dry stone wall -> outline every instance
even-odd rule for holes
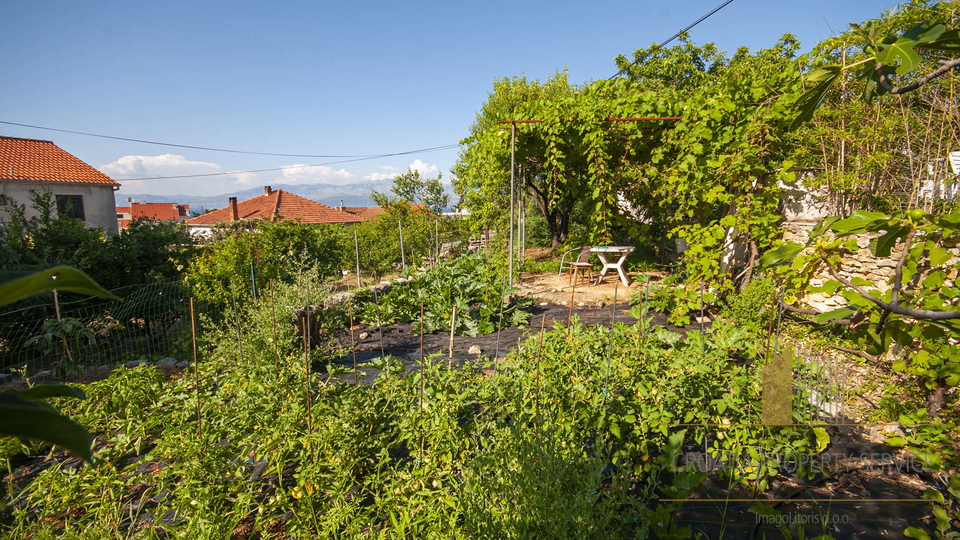
[[[868,247],[873,236],[867,235],[855,235],[858,251],[845,256],[838,271],[839,275],[848,279],[858,277],[873,283],[878,290],[885,291],[890,289],[892,279],[895,273],[896,261],[904,248],[903,244],[896,246],[889,258],[875,258]],[[803,300],[811,307],[821,311],[828,311],[847,305],[847,301],[840,294],[832,295],[821,293],[813,293]],[[805,243],[809,237],[809,232],[816,223],[800,222],[788,222],[783,225],[783,240],[790,242]],[[819,287],[832,278],[826,269],[821,269],[811,279],[811,285]],[[960,249],[956,246],[947,247],[954,253],[954,258],[947,262],[948,267],[954,265],[960,258]],[[957,270],[953,268],[947,276],[951,281],[957,278]],[[811,247],[801,253],[809,255]]]

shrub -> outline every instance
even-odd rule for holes
[[[345,259],[346,230],[341,225],[303,224],[296,221],[262,222],[256,224],[255,232],[238,228],[219,230],[215,236],[216,240],[204,246],[199,255],[192,260],[185,280],[199,300],[209,302],[219,306],[228,306],[232,299],[231,282],[235,294],[241,299],[254,295],[254,286],[264,289],[270,280],[292,281],[296,273],[306,268],[315,268],[321,279],[339,277],[342,268],[351,266]]]
[[[487,253],[480,252],[445,261],[437,267],[404,283],[396,285],[390,292],[380,298],[379,315],[375,304],[367,304],[363,317],[369,324],[388,323],[396,321],[412,322],[415,330],[419,331],[420,303],[424,301],[424,332],[450,331],[454,305],[457,309],[455,334],[474,336],[494,332],[501,319],[502,296],[505,292],[503,261],[491,260]],[[529,320],[530,315],[517,308],[531,304],[531,299],[512,299],[503,304],[502,326],[525,325]]]

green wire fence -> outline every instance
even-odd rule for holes
[[[0,370],[5,373],[25,367],[29,373],[50,369],[60,364],[78,367],[105,367],[140,359],[154,360],[170,356],[185,361],[190,355],[190,328],[189,293],[178,279],[112,290],[121,300],[108,301],[84,299],[56,304],[52,300],[0,313]],[[198,311],[209,316],[214,314],[205,305],[198,304]]]

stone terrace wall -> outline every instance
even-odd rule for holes
[[[895,272],[896,260],[904,248],[903,244],[896,246],[889,258],[875,258],[869,250],[869,244],[873,236],[869,235],[855,235],[859,250],[845,257],[838,271],[839,275],[848,279],[859,277],[871,282],[881,291],[887,291],[891,286],[890,282]],[[847,305],[847,301],[839,294],[831,296],[823,293],[813,293],[804,300],[813,308],[822,311],[828,311]],[[798,222],[788,222],[783,225],[783,240],[804,244],[809,237],[808,233],[816,223]],[[832,279],[826,269],[822,269],[811,278],[811,285],[818,286]],[[947,266],[954,265],[960,258],[960,250],[956,245],[948,247],[955,256],[947,262]],[[954,281],[957,277],[957,269],[951,269],[948,274],[948,280]],[[808,248],[801,254],[809,254]]]

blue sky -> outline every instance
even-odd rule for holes
[[[538,79],[566,66],[574,82],[610,77],[616,70],[612,58],[667,38],[719,4],[720,0],[635,1],[339,2],[129,2],[4,0],[0,6],[0,41],[6,54],[0,55],[0,120],[175,143],[266,152],[314,154],[379,154],[452,144],[464,138],[495,77],[524,74]],[[797,35],[806,50],[822,38],[897,5],[893,2],[850,0],[737,0],[690,32],[694,42],[713,41],[728,52],[743,44],[755,49],[770,46],[784,31]],[[154,146],[0,125],[0,134],[48,139],[116,178],[250,170],[331,161],[315,158],[249,156]],[[354,163],[201,179],[125,182],[122,192],[211,195],[267,184],[328,182],[343,183],[382,178],[413,165],[430,174],[448,173],[456,158],[456,149]]]

